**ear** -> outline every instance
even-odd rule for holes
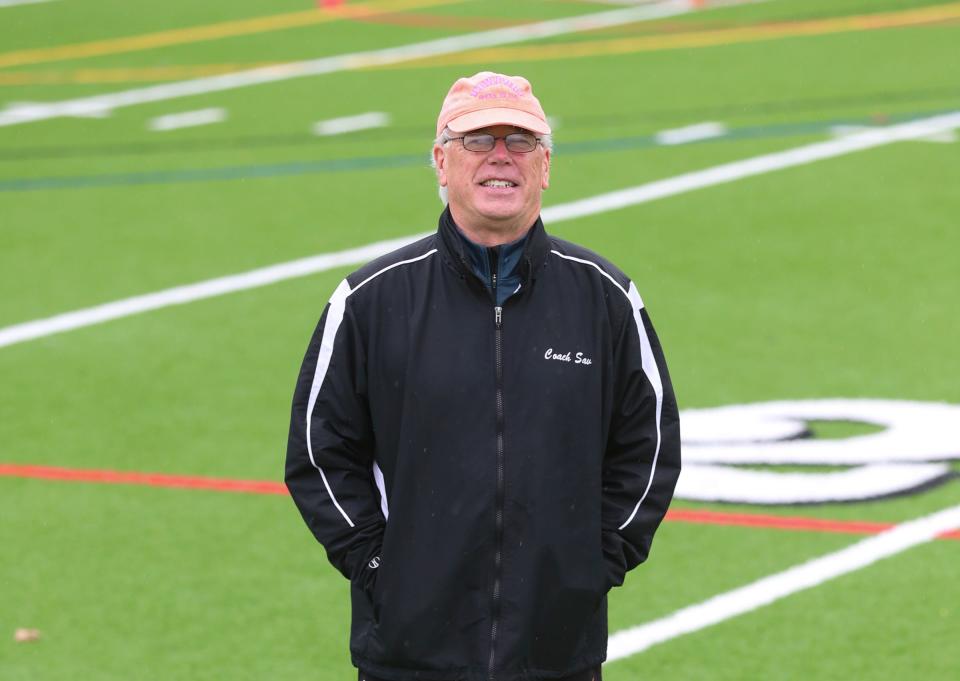
[[[441,187],[447,187],[447,181],[445,163],[445,152],[442,146],[438,145],[434,145],[433,150],[433,156],[435,163],[438,182]]]
[[[541,180],[541,186],[543,190],[547,189],[549,186],[549,178],[550,170],[551,152],[548,150],[544,150],[545,155],[543,167],[543,172]]]

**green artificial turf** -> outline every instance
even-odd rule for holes
[[[0,128],[0,328],[105,302],[433,229],[440,209],[428,156],[441,97],[454,79],[488,66],[479,62],[343,72],[117,109],[104,119],[65,118]],[[960,166],[957,143],[906,142],[779,171],[546,227],[608,256],[633,278],[658,329],[681,408],[834,397],[960,402],[956,309]],[[1,477],[0,482],[0,680],[350,679],[348,583],[330,567],[287,497]],[[149,312],[0,349],[0,462],[280,481],[293,384],[306,344],[330,293],[352,268],[344,267],[265,287]],[[547,207],[829,139],[829,125],[883,123],[960,109],[960,79],[955,68],[960,27],[954,23],[601,57],[499,62],[489,68],[528,76],[558,125]],[[608,679],[951,679],[960,595],[954,576],[960,542],[944,539],[926,544],[815,588],[607,666]],[[649,621],[861,540],[857,535],[668,522],[660,529],[650,559],[610,596],[610,632]],[[1,70],[29,72],[304,59],[402,45],[479,29],[429,26],[342,22]],[[0,54],[309,9],[312,2],[168,3],[131,10],[129,3],[95,0],[0,8]],[[775,0],[586,35],[562,36],[536,44],[726,26],[888,12],[940,3]],[[674,502],[683,509],[897,523],[960,504],[960,484],[955,478],[914,494],[862,503],[777,507]],[[530,21],[609,10],[597,2],[454,2],[413,12],[425,16]],[[151,86],[132,83],[0,86],[0,103],[59,100]],[[309,132],[316,121],[368,111],[389,112],[390,127],[321,139]],[[209,107],[226,108],[225,123],[161,133],[147,131],[151,117]],[[720,139],[672,147],[656,146],[656,132],[706,121],[722,122],[732,131]],[[874,432],[868,425],[817,421],[810,424],[817,438],[851,438]],[[42,640],[18,645],[11,635],[16,627],[39,628]]]

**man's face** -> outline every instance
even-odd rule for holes
[[[450,209],[457,224],[475,238],[483,234],[483,242],[496,235],[514,238],[530,227],[540,212],[542,191],[548,187],[549,178],[550,152],[539,145],[529,153],[507,151],[504,139],[498,139],[492,151],[476,152],[465,149],[460,140],[451,140],[442,146],[436,145],[433,150],[440,185],[447,188]],[[529,131],[510,126],[494,126],[471,131],[473,133],[489,133],[499,138],[512,133]],[[505,180],[510,186],[502,186]]]

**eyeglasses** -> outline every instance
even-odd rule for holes
[[[534,151],[541,140],[532,133],[512,133],[505,136],[499,137],[486,133],[469,133],[460,137],[447,138],[448,141],[461,140],[464,148],[469,151],[476,152],[488,152],[494,150],[497,140],[504,139],[507,151],[518,153],[528,153]]]

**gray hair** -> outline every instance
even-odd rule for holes
[[[434,141],[430,153],[430,162],[431,168],[436,172],[437,168],[436,161],[433,155],[433,147],[438,146],[442,146],[452,139],[453,136],[449,128],[445,128]],[[540,143],[543,148],[552,153],[553,149],[553,142],[551,133],[539,136]],[[447,187],[443,186],[438,186],[438,191],[441,202],[445,207],[448,203],[448,194]]]

